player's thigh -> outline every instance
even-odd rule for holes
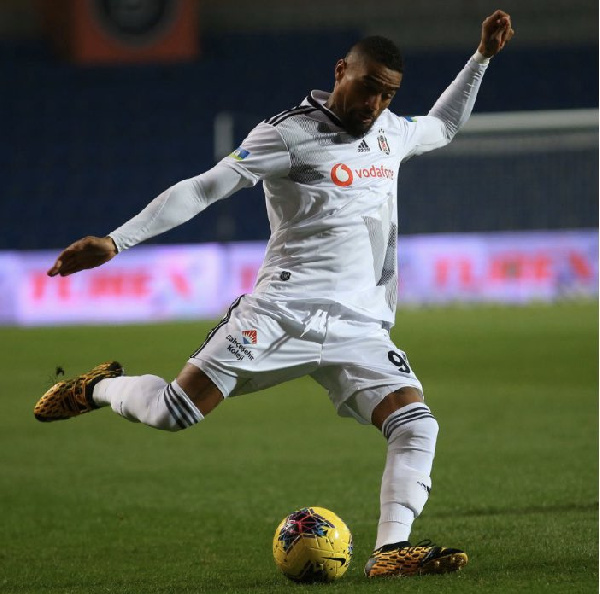
[[[373,422],[373,410],[386,399],[389,406],[400,405],[404,400],[411,401],[422,398],[423,388],[411,365],[406,352],[393,343],[387,331],[375,325],[367,329],[359,327],[355,335],[342,329],[328,346],[323,366],[311,375],[328,390],[330,398],[340,414],[344,416],[352,416],[365,423]],[[398,396],[387,398],[396,392]]]
[[[271,313],[258,306],[251,297],[243,297],[234,303],[226,315],[216,327],[211,330],[203,344],[191,356],[187,363],[197,368],[207,376],[224,397],[252,392],[270,387],[306,374],[316,369],[320,356],[320,348],[317,344],[291,336]]]

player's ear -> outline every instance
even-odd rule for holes
[[[342,79],[346,71],[347,67],[347,62],[345,58],[341,59],[336,63],[334,72],[335,74],[335,82],[340,82]]]

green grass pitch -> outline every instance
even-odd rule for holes
[[[465,548],[471,561],[460,574],[395,580],[366,580],[361,571],[374,543],[385,443],[376,430],[336,416],[323,390],[308,378],[225,403],[197,427],[173,435],[126,422],[106,409],[62,423],[42,424],[34,421],[32,406],[48,386],[57,364],[72,376],[101,361],[116,357],[132,375],[151,371],[171,380],[212,324],[197,322],[148,326],[23,329],[0,329],[0,593],[161,593],[390,592],[433,593],[598,592],[598,303],[551,306],[400,309],[392,337],[406,352],[425,387],[427,400],[441,425],[431,499],[413,531],[414,541],[429,538],[443,545]],[[295,586],[276,571],[271,554],[272,533],[283,516],[303,505],[327,506],[345,519],[354,534],[355,554],[347,576],[332,585]]]

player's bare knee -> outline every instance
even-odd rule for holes
[[[408,405],[418,402],[423,402],[423,397],[422,393],[419,389],[408,386],[399,389],[387,395],[374,409],[372,413],[372,424],[381,430],[382,426],[386,419],[396,411]]]
[[[201,412],[203,416],[207,415],[222,402],[224,398],[222,393],[210,378],[201,370],[197,367],[188,363],[182,370],[176,379],[177,383],[197,408]]]

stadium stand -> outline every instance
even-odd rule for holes
[[[310,88],[331,88],[333,65],[342,51],[359,38],[357,31],[274,34],[229,34],[203,40],[203,58],[193,63],[164,66],[79,67],[57,60],[42,41],[4,41],[0,46],[0,130],[0,165],[4,186],[0,209],[2,223],[0,250],[60,248],[84,234],[105,234],[141,209],[153,196],[178,180],[202,172],[213,164],[213,120],[220,111],[235,114],[235,136],[240,141],[255,122],[298,103]],[[429,156],[403,167],[401,232],[476,231],[597,226],[597,195],[598,161],[597,146],[559,154],[551,149],[537,152],[535,164],[521,152],[507,151],[491,160],[450,154],[437,158],[435,178],[426,174]],[[482,88],[476,112],[545,109],[598,108],[598,89],[588,74],[598,72],[598,46],[551,49],[513,48],[495,62]],[[259,187],[212,206],[203,216],[156,240],[157,244],[266,239],[269,230]],[[454,50],[442,52],[407,51],[404,86],[393,104],[396,111],[412,115],[425,112],[468,57],[468,52]],[[490,179],[503,179],[504,189],[490,188]]]

